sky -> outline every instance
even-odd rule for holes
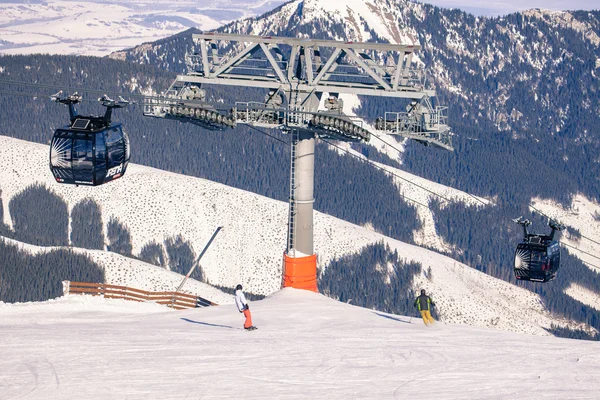
[[[574,0],[570,1],[560,0],[511,0],[497,1],[475,0],[419,0],[419,2],[432,4],[446,8],[458,8],[476,15],[483,16],[481,15],[491,16],[504,15],[519,11],[535,8],[540,8],[554,11],[575,10],[596,10],[600,9],[600,2],[597,0]]]

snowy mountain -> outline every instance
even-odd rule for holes
[[[248,291],[259,294],[271,294],[280,288],[281,262],[286,232],[287,204],[213,182],[135,165],[129,167],[125,178],[94,188],[56,184],[47,166],[48,150],[46,146],[0,136],[0,159],[2,165],[8,166],[0,176],[5,225],[11,224],[9,201],[31,184],[42,183],[67,202],[70,211],[83,199],[92,199],[101,205],[105,228],[111,217],[116,217],[131,229],[133,254],[138,254],[144,244],[179,234],[191,242],[196,252],[201,249],[217,226],[225,227],[201,262],[206,282],[231,287],[241,282]],[[320,268],[325,268],[331,259],[360,251],[366,245],[383,241],[405,259],[421,263],[424,269],[413,281],[414,289],[424,288],[435,294],[438,313],[444,322],[467,324],[546,336],[545,328],[555,325],[588,328],[548,314],[537,294],[491,277],[441,254],[389,238],[366,228],[357,226],[315,211],[315,245]],[[138,261],[132,261],[109,252],[82,250],[107,270],[107,283],[141,284],[144,288],[173,286],[179,280],[168,272],[158,275],[157,268]],[[21,154],[29,154],[28,164],[23,165]],[[588,299],[596,307],[600,307],[600,299]],[[450,195],[461,196],[460,192],[448,190]],[[166,285],[157,287],[157,280]]]
[[[176,0],[167,2],[130,0],[124,1],[97,0],[79,2],[50,0],[50,1],[28,1],[0,2],[0,54],[31,54],[36,53],[92,55],[102,56],[118,50],[135,46],[148,41],[154,41],[193,27],[204,29],[214,29],[237,18],[259,15],[281,4],[284,0],[232,0],[215,2],[207,1]]]
[[[423,49],[416,55],[428,70],[430,83],[452,102],[468,102],[470,107],[462,116],[481,124],[481,119],[489,120],[499,130],[516,136],[556,134],[564,131],[572,113],[598,115],[597,92],[600,62],[600,16],[599,12],[551,12],[532,10],[497,18],[478,18],[457,10],[447,10],[406,0],[385,1],[381,0],[347,0],[334,2],[321,0],[298,0],[284,5],[276,12],[260,18],[252,18],[236,21],[218,30],[226,32],[260,35],[275,35],[299,37],[325,37],[329,39],[355,41],[381,41],[402,44],[419,44]],[[570,96],[561,93],[564,87],[579,88],[582,108],[576,110],[567,102]],[[549,112],[546,121],[531,121],[528,116],[533,112]],[[579,136],[591,131],[594,126],[580,126]],[[580,82],[570,80],[575,74]],[[498,86],[490,91],[490,83]],[[550,80],[553,87],[546,87]]]
[[[533,220],[536,232],[545,229],[548,217],[561,219],[565,212],[574,215],[580,201],[590,206],[579,218],[571,218],[563,238],[565,243],[575,246],[564,250],[562,274],[552,286],[527,286],[543,296],[547,308],[573,315],[586,308],[571,298],[590,299],[600,293],[598,222],[600,151],[600,15],[598,11],[555,12],[531,10],[494,18],[477,17],[458,10],[450,10],[403,0],[338,1],[298,0],[286,4],[260,17],[238,20],[217,30],[221,32],[263,35],[418,44],[422,47],[417,56],[428,72],[428,84],[436,89],[440,103],[449,107],[449,124],[455,132],[453,153],[437,152],[410,142],[395,146],[401,151],[393,151],[374,140],[369,145],[376,145],[377,153],[364,146],[353,146],[357,152],[370,154],[371,158],[425,179],[476,196],[484,201],[430,203],[432,210],[418,210],[421,221],[429,219],[433,224],[424,224],[419,234],[412,233],[416,243],[452,253],[452,257],[479,270],[508,281],[514,280],[511,274],[514,246],[521,236],[512,219],[522,214]],[[185,72],[184,54],[195,50],[190,36],[196,31],[188,31],[177,36],[111,55],[116,58],[178,72]],[[344,100],[356,106],[355,112],[368,122],[399,105],[365,97]],[[581,320],[598,321],[596,308],[580,316]],[[540,215],[529,206],[550,204],[542,208],[547,216]],[[376,230],[386,233],[386,226],[377,225]],[[425,194],[426,201],[440,199]]]
[[[564,249],[562,273],[551,285],[525,286],[534,293],[511,285],[513,248],[520,235],[510,219],[528,213],[530,201],[554,217],[570,221],[563,241],[598,255],[597,246],[581,237],[595,238],[600,232],[599,184],[598,95],[598,12],[548,13],[535,11],[498,18],[476,18],[462,12],[402,1],[336,2],[309,0],[291,2],[261,17],[238,21],[220,29],[227,32],[332,38],[348,40],[413,41],[423,46],[418,60],[433,72],[429,79],[450,109],[456,152],[435,152],[410,142],[398,144],[399,152],[372,141],[377,150],[356,146],[348,149],[356,155],[379,159],[381,167],[431,190],[427,192],[399,178],[391,178],[395,196],[385,197],[388,203],[401,203],[398,192],[430,206],[413,208],[418,217],[383,213],[367,199],[357,202],[355,187],[369,187],[367,182],[336,193],[333,198],[354,206],[363,228],[317,213],[315,218],[317,250],[321,269],[336,257],[355,253],[381,240],[409,260],[421,262],[424,272],[413,281],[415,288],[423,286],[439,294],[443,320],[538,333],[553,323],[565,324],[548,316],[548,309],[564,318],[598,326],[598,260]],[[10,224],[8,202],[38,178],[68,202],[70,211],[88,195],[102,204],[104,222],[116,215],[132,230],[135,256],[148,242],[181,233],[198,252],[218,224],[233,224],[216,239],[213,256],[206,255],[206,280],[229,287],[240,281],[257,293],[268,294],[278,289],[285,230],[287,204],[201,180],[172,174],[133,166],[126,179],[107,188],[82,188],[76,193],[53,184],[47,168],[47,150],[32,150],[7,142],[7,164],[20,166],[3,171],[1,184],[5,223]],[[270,141],[238,131],[228,135],[212,135],[166,121],[150,122],[128,115],[125,121],[139,150],[137,162],[204,177],[284,200],[287,181],[283,152]],[[166,72],[161,82],[155,81],[157,67],[174,72],[184,71],[184,54],[192,49],[191,31],[114,54],[113,58],[151,66],[128,73],[127,65],[109,59],[3,58],[0,72],[3,78],[42,82],[60,79],[62,84],[97,89],[116,84],[119,91],[165,89]],[[36,99],[7,100],[1,114],[10,118],[7,135],[44,143],[64,116]],[[361,97],[344,101],[368,120],[388,106]],[[338,168],[336,174],[326,175],[320,184],[328,189],[356,181],[349,168]],[[389,235],[450,254],[455,260],[384,236],[391,222],[407,226]],[[22,172],[22,154],[39,153],[35,173]],[[337,161],[322,144],[317,152],[329,162]],[[151,187],[153,196],[130,199],[131,193],[147,192]],[[365,180],[382,174],[373,170],[360,176]],[[437,205],[434,192],[451,200]],[[473,303],[482,304],[481,308],[470,312]],[[256,236],[240,235],[239,232],[256,232]],[[221,202],[222,192],[232,195]],[[504,279],[495,280],[479,271]]]
[[[532,10],[495,18],[476,17],[458,10],[449,10],[405,0],[336,1],[298,0],[286,4],[261,17],[238,20],[218,29],[219,32],[297,37],[308,37],[354,41],[377,41],[419,45],[423,48],[415,55],[428,71],[429,86],[437,90],[440,103],[449,107],[449,124],[453,127],[455,152],[449,155],[430,151],[411,145],[403,155],[392,155],[392,159],[402,163],[404,169],[431,180],[488,198],[498,197],[501,201],[524,202],[536,198],[551,198],[567,204],[577,193],[594,199],[600,191],[600,184],[596,178],[600,173],[600,139],[597,128],[600,124],[600,16],[598,11],[551,12]],[[177,36],[111,55],[116,58],[178,72],[185,72],[184,54],[195,51],[190,36],[196,31],[188,31]],[[353,102],[358,108],[356,112],[371,121],[395,106],[362,96]]]
[[[599,343],[547,337],[539,337],[443,323],[427,328],[417,319],[378,312],[334,301],[318,294],[286,288],[261,301],[251,302],[253,320],[259,329],[252,332],[242,331],[243,318],[232,305],[176,312],[154,305],[78,296],[72,296],[42,303],[0,304],[0,336],[3,344],[0,348],[0,393],[7,399],[106,399],[125,398],[133,400],[198,398],[293,399],[383,399],[387,398],[466,399],[596,398],[600,388],[596,373],[600,367]]]

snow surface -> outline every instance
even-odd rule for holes
[[[0,304],[0,391],[2,399],[108,399],[295,399],[585,399],[595,399],[600,391],[600,343],[548,337],[538,337],[442,323],[426,328],[420,319],[382,313],[338,302],[307,291],[287,289],[250,304],[257,331],[246,332],[242,329],[243,317],[232,305],[182,311],[174,311],[152,305],[79,296],[34,304]]]
[[[327,0],[296,0],[285,4],[278,12],[261,19],[251,19],[241,22],[251,24],[251,34],[261,35],[274,26],[287,26],[295,13],[297,13],[301,4],[301,17],[304,21],[323,20],[332,21],[348,27],[347,37],[333,37],[334,40],[365,42],[373,39],[371,31],[375,32],[382,38],[391,43],[409,45],[419,45],[415,30],[404,27],[404,17],[399,6],[407,4],[407,0],[401,0],[396,2],[382,1],[342,0],[331,1]],[[316,36],[318,33],[313,26],[313,32],[307,32],[307,36]]]
[[[5,222],[10,223],[9,202],[16,195],[34,183],[42,183],[67,202],[69,211],[83,199],[92,198],[100,205],[105,226],[111,217],[117,217],[131,230],[134,254],[138,254],[143,245],[151,241],[162,243],[166,238],[182,234],[198,254],[219,224],[223,228],[202,260],[202,268],[209,283],[232,287],[241,282],[248,291],[259,294],[270,294],[280,289],[282,257],[285,246],[288,204],[206,180],[171,173],[137,165],[130,165],[124,178],[95,188],[56,184],[48,169],[48,146],[0,136],[0,165],[5,166],[0,173],[0,184]],[[314,220],[315,247],[320,268],[324,268],[332,259],[359,252],[367,245],[382,241],[398,252],[403,259],[422,263],[423,273],[415,278],[414,289],[424,288],[434,294],[439,313],[444,321],[548,336],[546,329],[553,325],[566,326],[570,322],[552,316],[545,310],[538,295],[503,281],[493,278],[441,254],[395,240],[373,231],[315,211]],[[145,272],[131,272],[130,268],[156,268],[129,261],[107,252],[89,252],[110,274],[107,283],[132,282],[145,288],[164,278],[153,273],[144,278]],[[28,159],[24,160],[22,154],[28,154]]]
[[[545,199],[532,199],[532,205],[541,212],[566,225],[566,233],[561,234],[561,241],[593,255],[599,254],[600,248],[600,227],[600,204],[590,200],[582,195],[576,195],[569,206],[565,207],[553,201]],[[562,247],[574,256],[579,258],[593,271],[600,273],[600,260],[568,247]],[[569,234],[569,227],[575,227],[582,235],[595,241],[595,242]]]
[[[122,1],[71,1],[51,0],[36,2],[0,2],[0,54],[29,54],[38,53],[92,55],[103,56],[113,52],[170,36],[188,28],[196,27],[202,30],[211,30],[235,19],[259,15],[281,4],[285,0],[234,0],[217,2],[206,0],[176,0],[167,2],[130,0]]]
[[[600,295],[581,286],[575,284],[571,284],[564,292],[569,296],[577,300],[594,308],[600,312]]]

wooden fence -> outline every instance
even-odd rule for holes
[[[98,283],[90,283],[63,281],[63,291],[64,295],[73,294],[85,294],[101,296],[106,298],[121,299],[143,302],[149,301],[168,306],[178,310],[199,307],[214,306],[218,305],[201,297],[179,292],[153,292],[122,286]]]

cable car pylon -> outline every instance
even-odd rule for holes
[[[397,135],[416,140],[421,143],[452,151],[451,134],[445,114],[446,108],[432,105],[435,91],[425,89],[425,70],[413,62],[413,56],[421,46],[380,43],[363,43],[267,36],[206,33],[192,35],[196,50],[186,56],[187,73],[179,76],[162,96],[145,98],[144,116],[189,122],[210,130],[223,130],[233,128],[238,124],[280,130],[291,135],[290,191],[287,246],[284,252],[282,286],[317,291],[317,260],[313,240],[314,167],[315,139],[319,138],[350,142],[368,142],[372,133],[361,119],[344,113],[340,94],[348,94],[406,99],[408,104],[404,109],[385,112],[383,117],[373,121],[377,133]],[[264,102],[238,101],[232,106],[207,101],[206,85],[237,86],[261,89],[265,92]]]

